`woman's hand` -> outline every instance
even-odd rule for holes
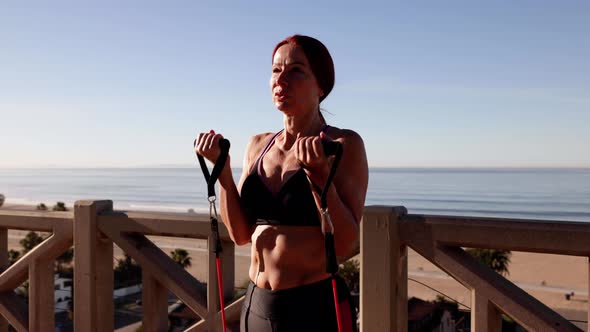
[[[213,163],[215,163],[221,153],[219,142],[223,137],[221,134],[216,134],[214,130],[210,130],[210,132],[206,133],[200,133],[197,139],[195,139],[194,144],[195,153],[200,155]]]
[[[318,185],[322,186],[327,180],[330,170],[331,158],[326,157],[322,143],[323,140],[331,140],[331,138],[322,132],[317,136],[301,137],[298,135],[295,142],[295,156],[298,162],[313,182]]]

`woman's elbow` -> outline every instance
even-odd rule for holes
[[[230,237],[231,239],[236,245],[241,246],[248,244],[251,240],[251,234],[248,232],[242,231],[244,232],[230,232]]]
[[[359,243],[359,234],[358,229],[347,234],[340,239],[335,246],[336,255],[339,257],[348,257],[354,255],[358,251]]]
[[[242,238],[232,237],[232,241],[238,246],[242,246],[247,244],[251,241],[250,240],[249,238]]]

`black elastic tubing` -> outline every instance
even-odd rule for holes
[[[327,193],[333,179],[335,175],[337,168],[342,157],[343,149],[342,144],[335,141],[331,141],[323,140],[322,143],[325,154],[328,156],[334,155],[335,157],[327,180],[324,188],[321,193],[321,208],[325,210],[327,207]]]
[[[208,190],[208,198],[216,197],[215,190],[215,184],[226,162],[229,153],[230,143],[228,139],[220,139],[219,145],[221,152],[215,163],[211,175],[209,171],[203,156],[197,154],[199,163],[207,184]],[[211,215],[210,217],[211,227],[211,232],[213,239],[214,246],[213,246],[212,250],[216,255],[217,258],[222,251],[221,241],[219,237],[218,224],[217,218]],[[210,204],[215,204],[214,202],[210,201]]]
[[[326,232],[324,235],[325,247],[326,268],[326,272],[333,275],[337,273],[339,269],[335,250],[334,237],[333,233]]]
[[[212,240],[214,244],[214,248],[211,248],[214,253],[218,258],[222,251],[221,241],[220,241],[217,218],[213,217],[210,217],[210,222],[211,228]]]
[[[328,141],[324,140],[322,143],[326,156],[334,155],[335,157],[326,183],[321,193],[321,207],[325,212],[327,208],[327,196],[328,190],[335,175],[337,168],[342,157],[343,148],[341,143],[334,141]],[[334,234],[331,232],[326,232],[324,235],[325,246],[326,264],[326,272],[335,275],[338,271],[338,266],[335,248]]]

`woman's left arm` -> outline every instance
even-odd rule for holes
[[[334,178],[327,193],[327,202],[328,208],[334,228],[335,248],[337,257],[349,256],[358,244],[360,225],[364,207],[368,183],[368,164],[363,140],[356,132],[349,130],[341,130],[340,135],[334,139],[343,145],[343,154]],[[323,154],[323,149],[317,146],[322,143],[315,140],[311,144],[318,153],[317,164],[315,168],[305,169],[312,182],[322,187],[326,183],[330,169],[330,165],[325,157],[318,154]],[[314,191],[314,195],[318,209],[320,206],[320,194]]]

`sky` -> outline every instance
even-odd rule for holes
[[[248,138],[258,133],[279,131],[283,126],[281,113],[273,107],[269,85],[272,50],[277,42],[295,33],[316,37],[329,48],[336,66],[336,87],[322,104],[328,124],[357,131],[364,140],[370,167],[590,167],[590,1],[389,1],[381,3],[362,1],[291,1],[286,3],[251,1],[7,1],[0,1],[0,167],[126,167],[197,166],[191,143],[199,132],[215,129],[231,141],[232,167],[240,167]]]

